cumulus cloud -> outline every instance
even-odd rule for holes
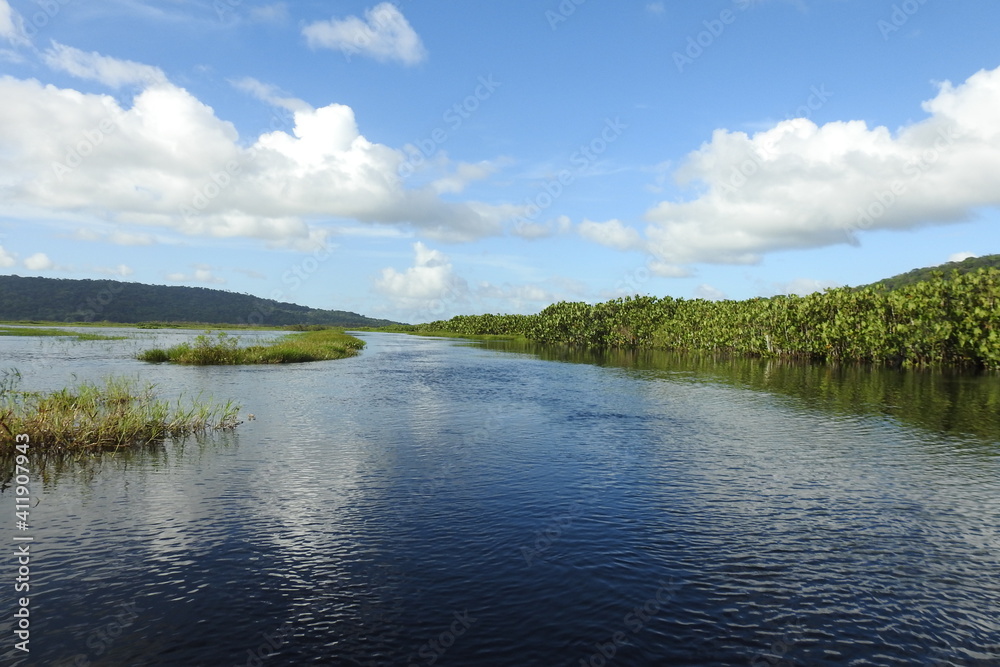
[[[44,253],[36,253],[26,258],[25,258],[23,263],[26,268],[33,271],[42,271],[49,270],[56,268],[54,262]]]
[[[620,250],[633,250],[641,248],[643,244],[642,238],[636,229],[626,226],[620,220],[614,219],[606,222],[596,222],[585,219],[578,227],[578,231],[581,236],[598,244]]]
[[[78,78],[96,81],[115,89],[130,85],[164,84],[168,79],[159,68],[131,61],[118,59],[102,55],[96,52],[86,52],[54,41],[51,47],[42,54],[46,64],[53,69],[66,72]]]
[[[949,256],[947,262],[960,262],[966,259],[978,257],[978,255],[974,253],[968,252],[957,252],[959,253],[954,253]]]
[[[718,129],[710,141],[689,156],[677,174],[682,183],[697,184],[700,194],[690,201],[663,202],[647,212],[649,248],[666,269],[694,262],[749,264],[758,262],[763,254],[780,249],[816,247],[855,241],[856,233],[870,229],[906,230],[923,225],[965,221],[979,208],[1000,205],[1000,89],[1000,68],[976,73],[960,86],[942,83],[936,96],[922,105],[929,117],[893,132],[885,127],[869,128],[863,121],[833,122],[819,126],[806,119],[790,119],[753,136]]]
[[[370,141],[359,132],[352,108],[337,103],[316,109],[259,82],[244,79],[239,86],[272,103],[289,107],[288,127],[241,139],[234,126],[184,89],[135,67],[130,63],[57,46],[52,57],[79,75],[116,85],[142,80],[148,82],[127,107],[108,95],[86,93],[0,75],[0,99],[16,99],[19,103],[0,106],[0,212],[28,210],[39,216],[89,217],[134,233],[136,227],[156,227],[190,235],[255,238],[290,247],[307,246],[324,237],[326,220],[413,227],[432,238],[459,242],[499,234],[516,209],[472,201],[445,202],[432,185],[405,188],[398,169],[405,159],[404,152]],[[459,169],[455,178],[463,182],[482,174],[474,168]]]
[[[9,268],[15,266],[17,262],[17,255],[8,251],[0,244],[0,268]]]
[[[414,265],[401,272],[391,267],[383,269],[375,284],[377,290],[395,300],[415,305],[414,302],[424,302],[449,298],[453,299],[466,297],[469,290],[467,282],[455,274],[450,259],[442,252],[429,248],[421,242],[416,242],[413,246],[415,257]]]
[[[397,61],[409,66],[415,65],[426,59],[427,52],[420,38],[397,7],[389,2],[384,2],[366,11],[364,19],[354,16],[326,21],[318,21],[308,25],[302,30],[310,47],[339,50],[349,56],[358,54],[368,56],[380,61]]]

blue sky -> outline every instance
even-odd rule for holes
[[[803,0],[466,2],[267,2],[263,0],[0,0],[0,273],[70,278],[112,277],[145,283],[198,285],[405,321],[426,321],[462,313],[535,312],[557,300],[597,301],[634,293],[691,298],[744,298],[857,284],[955,258],[1000,252],[1000,5],[994,2]]]

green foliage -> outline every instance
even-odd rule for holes
[[[237,424],[239,408],[230,402],[220,405],[210,402],[197,402],[182,406],[180,399],[173,405],[155,397],[153,384],[140,385],[134,380],[108,377],[103,384],[84,383],[74,388],[66,388],[45,394],[17,390],[20,375],[6,374],[0,385],[0,450],[13,451],[17,434],[29,434],[32,448],[60,451],[117,449],[123,447],[141,446],[161,441],[168,436],[180,435],[213,429],[234,428]]]
[[[987,268],[972,272],[941,275],[890,291],[879,285],[857,289],[841,288],[804,296],[784,296],[720,302],[648,297],[628,297],[594,305],[580,302],[563,302],[551,305],[536,315],[497,315],[462,316],[421,326],[464,334],[518,334],[534,341],[595,348],[696,350],[767,357],[795,357],[834,362],[864,362],[896,366],[958,366],[1000,369],[1000,269]]]
[[[168,362],[191,365],[277,364],[339,359],[355,355],[365,346],[364,342],[337,329],[320,328],[302,333],[288,335],[270,345],[255,345],[240,347],[238,337],[221,332],[214,336],[207,332],[196,337],[193,343],[184,343],[165,349],[154,348],[136,355],[139,360],[155,363]]]
[[[63,329],[53,328],[30,327],[16,326],[0,326],[0,336],[49,336],[74,337],[80,340],[119,340],[126,339],[126,336],[109,336],[85,332],[76,332]]]
[[[1000,268],[1000,254],[993,254],[980,257],[968,258],[959,262],[951,262],[933,267],[915,269],[881,281],[877,284],[886,289],[891,290],[923,281],[933,279],[938,273],[948,277],[977,271],[984,268]]]

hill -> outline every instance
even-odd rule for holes
[[[961,275],[983,268],[1000,268],[1000,254],[994,254],[979,257],[969,258],[959,262],[948,262],[937,266],[914,269],[905,273],[881,280],[877,284],[883,285],[886,289],[893,290],[905,286],[932,279],[935,272],[943,273],[945,278],[950,278],[955,270]],[[865,287],[876,287],[875,283]]]
[[[0,320],[33,320],[67,322],[106,321],[120,323],[159,322],[186,322],[212,324],[291,325],[328,325],[346,327],[375,327],[395,324],[387,320],[369,318],[353,312],[315,309],[309,307],[220,290],[198,287],[150,285],[109,280],[78,280],[0,275]]]

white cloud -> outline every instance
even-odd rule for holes
[[[606,222],[596,222],[585,219],[578,227],[579,234],[585,238],[596,243],[619,250],[633,250],[641,248],[643,244],[640,234],[633,228],[625,225],[619,220],[613,219]]]
[[[194,273],[175,272],[166,275],[167,280],[174,282],[189,283],[214,284],[225,284],[226,280],[220,277],[216,276],[211,268],[203,265],[199,265],[194,267]]]
[[[121,277],[126,277],[133,274],[134,270],[126,264],[120,264],[115,267],[95,267],[93,271],[99,274],[116,276]]]
[[[646,4],[646,11],[651,14],[658,15],[663,15],[665,12],[665,6],[663,2],[651,2]]]
[[[185,90],[166,81],[147,86],[125,108],[109,95],[90,94],[0,75],[0,99],[18,100],[18,104],[0,105],[0,214],[15,210],[40,217],[67,215],[115,225],[124,233],[145,234],[150,226],[191,235],[256,238],[287,247],[308,246],[328,233],[317,221],[345,221],[416,228],[429,238],[460,241],[502,234],[503,224],[514,216],[517,207],[479,203],[443,201],[433,186],[405,188],[398,171],[406,156],[402,151],[369,141],[359,132],[352,108],[335,103],[316,109],[251,79],[240,82],[243,89],[293,109],[288,127],[241,140],[234,126]],[[78,71],[113,84],[137,80],[132,64],[92,54]],[[482,167],[459,167],[454,184],[481,175]]]
[[[414,265],[401,272],[391,267],[383,269],[375,284],[377,290],[395,300],[411,306],[418,306],[420,302],[429,302],[442,299],[460,299],[466,296],[469,289],[466,281],[455,274],[450,260],[444,253],[427,247],[421,242],[416,242],[413,246],[415,257]]]
[[[396,61],[412,66],[426,59],[427,53],[419,37],[397,7],[388,1],[366,10],[364,19],[354,16],[326,21],[318,21],[308,25],[302,30],[310,47],[340,50],[348,56],[357,54],[366,55],[380,61]]]
[[[54,41],[51,47],[42,54],[45,62],[51,68],[65,72],[82,79],[97,81],[115,89],[130,85],[149,85],[166,83],[167,79],[163,71],[158,68],[131,61],[118,59],[102,55],[96,52],[86,52]]]
[[[826,280],[819,280],[807,278],[798,278],[787,282],[773,284],[773,294],[778,295],[782,295],[793,294],[803,296],[817,292],[821,292],[828,288],[840,287],[840,283]]]
[[[36,253],[24,259],[23,263],[26,268],[33,271],[42,271],[54,269],[56,266],[48,256],[44,253]]]
[[[0,38],[4,39],[13,44],[22,44],[27,41],[24,36],[23,25],[23,21],[20,15],[16,11],[12,9],[7,0],[0,0]]]
[[[0,268],[9,268],[16,265],[17,261],[17,255],[8,251],[0,244]]]
[[[726,299],[726,294],[720,290],[708,284],[700,284],[694,291],[695,298],[717,301]]]
[[[689,156],[677,175],[681,181],[699,183],[702,194],[687,202],[663,202],[647,212],[649,247],[666,268],[697,262],[755,264],[765,253],[779,249],[817,247],[853,241],[856,232],[866,229],[909,229],[922,225],[960,221],[970,218],[979,207],[1000,205],[1000,89],[1000,68],[976,73],[960,86],[943,83],[936,97],[922,105],[929,117],[893,133],[885,127],[868,128],[863,121],[833,122],[819,127],[807,119],[788,120],[755,135],[717,129],[711,140]]]
[[[282,108],[292,112],[299,111],[312,111],[313,107],[303,100],[286,95],[275,86],[261,82],[251,77],[244,77],[240,79],[229,81],[233,86],[242,91],[265,103]]]
[[[966,259],[978,257],[975,253],[967,252],[960,252],[952,254],[948,257],[948,262],[960,262]]]

